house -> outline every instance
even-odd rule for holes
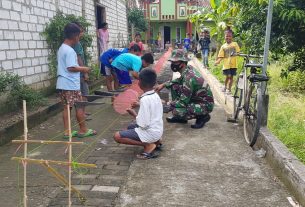
[[[160,31],[162,41],[161,45],[164,47],[167,42],[174,44],[176,42],[181,42],[185,38],[187,33],[195,34],[195,27],[188,19],[188,15],[192,14],[198,10],[198,8],[203,7],[210,8],[209,0],[142,0],[141,5],[144,11],[145,16],[149,23],[149,30],[146,35],[146,39],[151,43],[157,40],[157,36]]]
[[[102,22],[106,21],[109,25],[110,40],[109,47],[121,47],[126,45],[128,36],[127,21],[127,12],[125,0],[0,0],[0,7],[0,71],[3,72],[15,73],[22,77],[26,84],[30,85],[34,88],[39,89],[50,86],[50,78],[48,64],[48,47],[45,39],[41,35],[46,25],[58,10],[66,14],[72,14],[85,17],[91,24],[89,32],[94,38],[93,44],[90,50],[93,58],[92,61],[95,62],[98,60],[99,53],[97,45],[96,30]]]

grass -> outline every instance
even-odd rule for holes
[[[280,139],[297,158],[305,164],[305,95],[300,93],[287,92],[285,88],[287,85],[287,80],[281,78],[280,76],[281,70],[284,64],[280,62],[271,64],[268,68],[268,73],[271,78],[268,85],[269,101],[268,127],[271,131],[274,134]],[[218,66],[214,66],[214,58],[209,62],[210,64],[210,70],[213,75],[222,83],[224,83],[225,77],[222,73],[221,64]],[[238,64],[240,72],[242,64],[242,59],[240,59]]]

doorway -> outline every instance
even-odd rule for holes
[[[169,43],[167,42],[171,43],[171,28],[168,26],[164,26],[164,47],[165,49],[165,44]]]

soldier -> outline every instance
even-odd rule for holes
[[[190,126],[195,129],[202,128],[210,119],[210,115],[208,114],[212,112],[214,106],[214,102],[213,95],[209,87],[199,72],[194,68],[188,64],[189,59],[186,52],[181,49],[177,49],[172,52],[172,57],[168,60],[171,61],[171,68],[173,72],[178,72],[182,75],[180,78],[170,81],[164,83],[159,85],[155,89],[157,92],[161,90],[165,87],[170,89],[172,98],[171,102],[164,106],[164,114],[172,111],[173,117],[167,117],[167,121],[170,123],[187,123],[188,120],[196,118],[196,123]]]

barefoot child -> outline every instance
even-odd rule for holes
[[[240,51],[239,45],[235,42],[231,41],[233,40],[233,34],[232,30],[226,30],[225,33],[225,38],[226,42],[221,48],[219,52],[217,62],[216,60],[215,65],[219,64],[222,59],[223,61],[223,73],[226,77],[225,84],[223,91],[224,93],[228,89],[229,93],[231,90],[233,82],[233,77],[236,76],[237,66],[237,58],[234,54],[232,57],[232,54],[237,53],[241,52]]]
[[[77,59],[77,55],[72,47],[78,43],[81,30],[75,23],[70,23],[65,26],[64,31],[64,41],[58,51],[57,56],[58,64],[57,77],[57,81],[56,88],[60,96],[63,107],[63,115],[64,127],[65,131],[64,134],[64,138],[69,138],[68,133],[68,111],[67,107],[68,103],[71,108],[78,101],[82,101],[82,96],[80,90],[80,72],[85,73],[89,72],[90,68],[78,65]],[[79,126],[79,131],[73,131],[72,136],[84,137],[93,136],[97,132],[91,129],[87,129],[85,123],[85,117],[84,110],[80,107],[76,107],[76,116]]]
[[[128,109],[129,114],[136,118],[136,124],[129,125],[127,130],[116,132],[114,136],[115,141],[122,144],[144,146],[144,152],[136,156],[140,159],[148,159],[157,157],[153,153],[157,146],[161,144],[160,142],[163,132],[163,108],[161,100],[158,94],[154,91],[154,87],[156,83],[157,76],[154,70],[149,69],[145,69],[139,73],[139,84],[140,88],[145,92],[140,98],[140,107],[138,115],[133,109]]]

